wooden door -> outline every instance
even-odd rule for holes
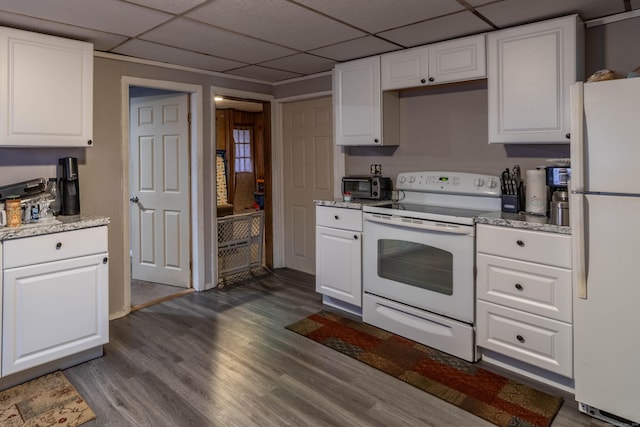
[[[189,148],[188,95],[184,94],[135,98],[131,100],[130,116],[131,136],[130,156],[131,220],[132,279],[136,279],[190,288],[190,243]]]
[[[333,199],[333,171],[332,106],[330,97],[284,104],[284,169],[285,265],[290,268],[313,274],[315,270],[315,206],[313,201],[317,199]]]

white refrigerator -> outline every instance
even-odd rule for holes
[[[574,363],[575,397],[582,411],[616,425],[633,425],[640,422],[640,77],[618,80],[589,83],[577,83],[572,86],[571,177],[570,222],[572,229],[573,280],[574,294]]]

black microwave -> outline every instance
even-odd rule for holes
[[[387,177],[366,175],[360,176],[348,176],[342,178],[342,194],[351,194],[352,198],[363,199],[367,199],[386,200],[391,199],[392,189],[392,185],[391,178]]]

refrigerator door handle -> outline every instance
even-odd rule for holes
[[[570,87],[571,105],[571,142],[570,146],[571,168],[571,190],[577,191],[581,191],[585,189],[584,184],[584,177],[583,173],[584,165],[584,139],[585,135],[584,122],[584,89],[583,82],[577,82]]]
[[[585,234],[584,211],[584,203],[586,196],[582,195],[577,192],[572,192],[570,202],[570,223],[572,226],[572,278],[577,297],[583,299],[587,299],[587,277],[585,257]]]

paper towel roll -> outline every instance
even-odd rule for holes
[[[526,212],[536,214],[546,215],[547,205],[546,175],[544,169],[526,170],[526,197],[525,206]]]

